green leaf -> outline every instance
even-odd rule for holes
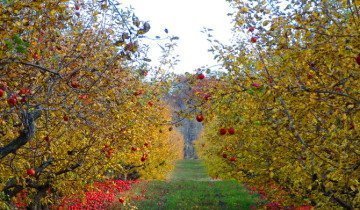
[[[14,35],[13,38],[13,40],[16,44],[21,45],[23,44],[23,42],[19,35]]]
[[[12,50],[14,48],[13,43],[9,40],[5,40],[6,47],[10,50]]]
[[[259,121],[254,121],[254,125],[260,126],[261,124],[261,122]]]
[[[17,45],[15,49],[17,53],[26,53],[27,51],[27,50],[24,46],[20,45],[18,45],[18,47]]]
[[[253,89],[248,89],[247,92],[248,94],[253,95],[255,94],[253,93],[255,93]]]

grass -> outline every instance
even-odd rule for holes
[[[211,180],[211,178],[207,176],[205,168],[201,161],[197,160],[183,160],[177,163],[176,168],[168,181],[156,181],[142,182],[135,187],[133,192],[142,199],[133,199],[131,205],[135,206],[139,209],[172,209],[180,209],[184,210],[191,209],[209,209],[213,210],[220,209],[250,209],[250,206],[255,205],[256,197],[248,194],[248,193],[238,182],[230,180],[218,181]]]
[[[208,176],[206,172],[205,167],[201,161],[199,160],[182,160],[177,163],[177,164],[175,169],[169,178],[173,181],[193,180],[194,181],[209,181],[211,180],[209,176]]]

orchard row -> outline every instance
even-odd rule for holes
[[[85,196],[85,190],[108,179],[135,179],[142,178],[163,179],[173,167],[174,161],[182,157],[182,139],[180,133],[167,124],[172,120],[171,109],[161,96],[167,92],[166,75],[163,70],[164,66],[153,69],[146,63],[146,48],[140,44],[144,34],[150,30],[149,23],[141,21],[129,10],[123,10],[116,1],[28,1],[15,1],[1,1],[0,8],[0,39],[0,209],[14,208],[18,203],[20,195],[22,205],[35,209],[42,209],[54,205],[59,205],[62,199],[74,197],[81,200],[81,196]],[[171,50],[171,38],[166,46]],[[148,75],[148,71],[154,75],[151,80]]]

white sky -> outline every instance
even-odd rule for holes
[[[143,21],[150,21],[151,29],[147,35],[151,37],[159,36],[166,37],[164,30],[166,27],[169,31],[169,34],[174,35],[179,37],[177,49],[175,53],[179,55],[180,63],[175,68],[176,73],[192,72],[199,67],[208,65],[210,66],[216,64],[211,53],[206,51],[210,48],[206,35],[200,32],[205,27],[214,29],[213,34],[218,40],[227,43],[231,37],[231,18],[226,15],[231,11],[226,0],[117,0],[126,6],[131,5],[135,10],[135,14]],[[149,57],[153,60],[157,60],[159,49],[154,45],[155,49],[151,53]]]

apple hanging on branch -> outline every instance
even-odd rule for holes
[[[202,122],[204,120],[204,116],[201,114],[200,114],[196,116],[196,120],[199,122]]]
[[[224,128],[221,128],[219,131],[220,136],[221,135],[225,135],[227,132],[228,131]]]
[[[26,172],[27,174],[27,175],[31,176],[35,176],[36,172],[35,169],[31,168],[29,170],[28,168]]]
[[[359,66],[360,64],[360,54],[356,57],[356,61]]]
[[[235,133],[235,129],[232,127],[228,129],[228,132],[230,135],[234,135]]]
[[[5,95],[5,91],[2,89],[0,89],[0,98],[4,96]]]
[[[201,80],[205,78],[205,75],[202,73],[201,73],[197,75],[197,79]]]

